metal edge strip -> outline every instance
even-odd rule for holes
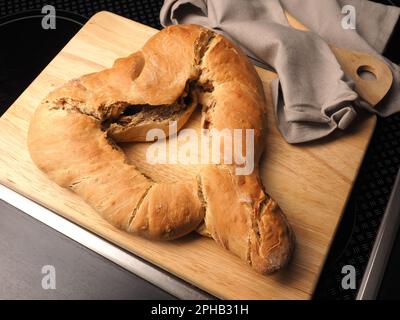
[[[390,255],[400,224],[400,170],[399,170],[382,221],[367,265],[356,298],[358,300],[372,300],[377,298],[380,287],[387,265]]]
[[[52,228],[120,266],[129,271],[180,299],[189,300],[210,300],[215,298],[208,294],[176,277],[154,267],[150,264],[143,261],[133,255],[110,243],[105,240],[60,216],[48,209],[23,196],[12,190],[0,184],[0,198],[30,216]]]

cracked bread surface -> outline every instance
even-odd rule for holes
[[[287,264],[294,248],[293,233],[283,213],[272,199],[265,193],[258,174],[258,163],[262,154],[265,136],[265,99],[261,82],[253,66],[238,48],[222,36],[202,27],[193,25],[180,25],[166,28],[150,38],[141,50],[124,58],[117,59],[111,68],[74,79],[53,91],[39,105],[31,121],[28,136],[28,145],[31,156],[36,165],[60,186],[68,188],[84,199],[103,217],[118,228],[152,239],[168,240],[177,238],[196,230],[203,235],[210,236],[219,244],[239,257],[261,273],[268,273],[277,270]],[[124,153],[118,146],[118,142],[145,141],[146,133],[153,128],[160,128],[168,133],[167,127],[170,120],[178,121],[178,131],[187,121],[197,105],[201,105],[203,112],[202,128],[254,130],[255,162],[255,171],[247,176],[235,176],[235,165],[205,165],[197,179],[173,183],[158,183],[145,176],[134,166],[128,162]]]

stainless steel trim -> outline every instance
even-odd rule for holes
[[[379,290],[386,268],[392,247],[398,231],[400,223],[400,171],[399,171],[386,209],[371,253],[356,299],[359,300],[369,300],[376,299],[378,294]]]
[[[215,298],[166,272],[160,270],[132,255],[92,233],[84,229],[31,200],[0,184],[0,198],[20,210],[88,248],[119,265],[125,269],[135,274],[180,299],[201,300],[215,299]]]

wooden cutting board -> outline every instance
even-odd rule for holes
[[[267,190],[278,202],[286,214],[295,231],[297,240],[294,258],[288,268],[271,276],[263,276],[255,272],[240,260],[222,249],[212,240],[193,234],[172,242],[151,242],[118,230],[99,217],[90,207],[70,191],[60,188],[35,167],[30,158],[26,145],[27,131],[30,119],[38,103],[52,89],[70,79],[86,73],[98,71],[111,66],[115,59],[140,49],[147,39],[157,31],[148,27],[107,12],[100,12],[91,18],[87,23],[43,71],[0,119],[0,182],[82,226],[218,297],[229,299],[307,299],[311,296],[333,236],[375,125],[376,118],[372,116],[362,119],[344,135],[339,134],[320,141],[296,146],[287,144],[276,129],[272,107],[269,111],[268,136],[265,142],[266,152],[261,166],[262,178]],[[145,160],[146,144],[124,145],[131,161],[147,174],[157,180],[171,181],[194,176],[198,168],[194,166],[172,165],[149,165]],[[270,99],[269,81],[274,75],[270,72],[258,68],[267,95]],[[199,127],[199,114],[195,114],[187,127]]]

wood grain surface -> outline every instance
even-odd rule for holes
[[[0,182],[78,224],[218,297],[228,299],[307,299],[311,296],[330,244],[376,122],[375,116],[364,117],[349,131],[318,141],[297,146],[287,144],[277,130],[271,105],[269,109],[268,137],[265,142],[266,151],[262,161],[262,178],[267,191],[276,199],[286,214],[296,233],[296,249],[294,257],[288,268],[270,276],[261,276],[240,260],[220,247],[212,240],[193,234],[172,242],[153,242],[120,231],[110,225],[76,195],[52,182],[32,164],[26,145],[28,124],[35,108],[48,92],[71,78],[110,67],[116,58],[127,55],[141,48],[147,39],[157,31],[148,27],[107,12],[101,12],[92,17],[78,33],[43,71],[0,119]],[[132,162],[144,172],[156,180],[171,181],[194,176],[199,167],[179,165],[151,165],[145,161],[145,153],[149,143],[123,145]],[[275,75],[269,71],[257,69],[264,83],[266,95],[270,99],[269,82]],[[199,112],[192,117],[187,127],[199,128]]]

